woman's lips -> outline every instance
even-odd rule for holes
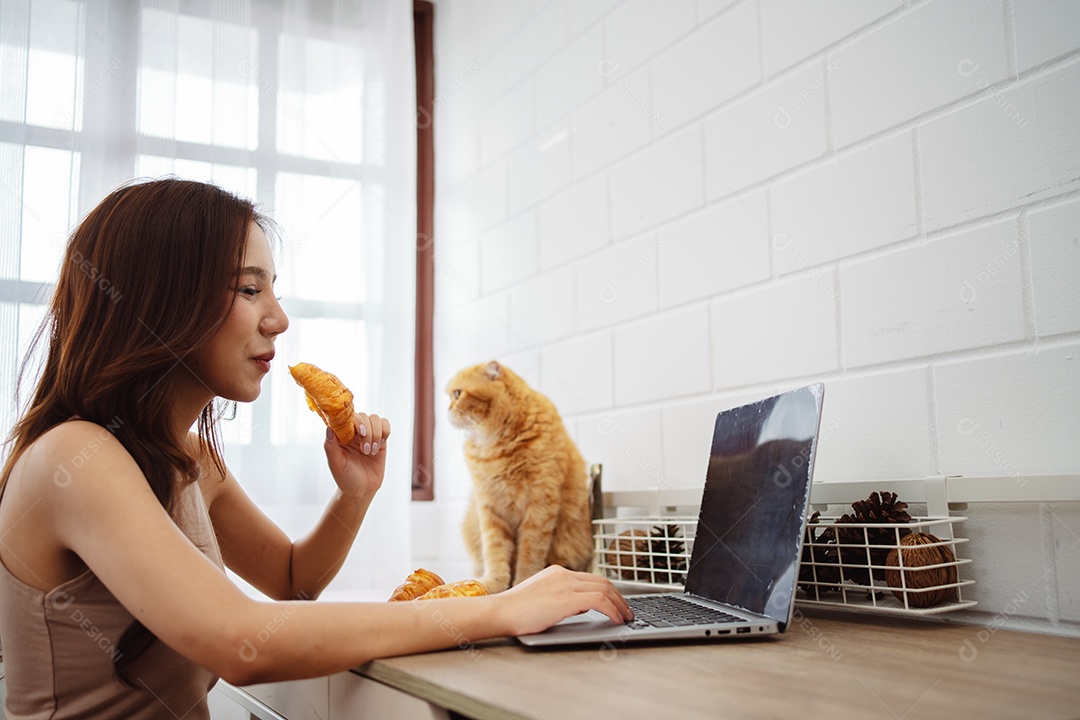
[[[267,354],[253,358],[252,359],[263,373],[268,373],[270,369],[270,363],[274,356],[274,353],[267,353]]]

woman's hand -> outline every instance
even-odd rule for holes
[[[381,486],[385,470],[386,442],[391,430],[389,421],[376,415],[356,413],[353,421],[357,432],[349,445],[342,445],[331,430],[327,428],[324,446],[329,469],[343,496],[358,500],[372,496]]]
[[[519,635],[540,632],[568,617],[594,609],[604,614],[615,623],[620,624],[633,619],[633,614],[626,602],[609,580],[590,573],[574,572],[558,566],[550,566],[516,586],[495,596],[504,602],[504,616],[508,635]]]

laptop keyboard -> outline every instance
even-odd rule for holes
[[[722,611],[693,603],[678,595],[641,597],[632,595],[625,598],[635,615],[635,620],[627,624],[631,627],[674,627],[736,622],[741,622],[743,619]]]

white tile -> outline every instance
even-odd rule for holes
[[[1080,48],[1080,4],[1072,0],[1024,0],[1012,3],[1018,70],[1022,72]]]
[[[577,329],[581,332],[644,316],[657,310],[657,284],[656,257],[659,240],[658,235],[650,234],[619,243],[576,262],[576,285]]]
[[[771,191],[772,233],[771,247],[777,272],[785,273],[828,262],[914,236],[917,228],[912,140],[909,132],[862,149],[838,160],[834,159],[789,181],[774,186]]]
[[[693,29],[696,23],[695,0],[670,0],[660,3],[650,0],[627,0],[606,17],[604,23],[605,27],[608,59],[620,66],[622,72],[632,70]]]
[[[707,21],[717,14],[737,3],[737,0],[698,0],[698,6],[697,11],[699,24]]]
[[[542,129],[552,122],[562,118],[571,110],[602,90],[605,84],[600,65],[604,55],[602,29],[599,25],[575,40],[539,68],[535,74],[537,127]]]
[[[615,238],[624,238],[677,216],[703,204],[702,170],[703,160],[699,127],[692,127],[653,144],[613,167],[610,172],[612,233]]]
[[[501,52],[489,54],[478,50],[464,53],[453,60],[436,61],[435,80],[436,105],[437,113],[455,113],[467,118],[475,117],[494,102],[507,89],[505,55]]]
[[[440,312],[440,321],[435,324],[435,345],[444,365],[458,369],[490,359],[508,351],[510,346],[509,323],[509,298],[505,292],[478,300],[471,304],[457,309]]]
[[[827,74],[823,66],[817,64],[754,93],[706,120],[704,124],[707,161],[705,180],[710,200],[725,197],[745,187],[822,155],[826,149],[824,102],[821,79]]]
[[[1008,73],[1003,13],[999,7],[989,13],[984,0],[953,0],[927,3],[883,25],[864,37],[830,55],[830,61],[838,65],[829,80],[834,138],[838,148],[950,102],[978,92],[980,78],[991,84],[1006,78]]]
[[[648,70],[642,70],[620,80],[574,112],[570,122],[572,141],[573,171],[576,178],[584,177],[620,159],[649,142],[653,119],[645,112],[645,100],[648,96]]]
[[[451,247],[474,238],[478,233],[495,225],[507,217],[506,186],[506,168],[502,161],[493,164],[465,182],[447,189],[445,201],[437,204],[436,225],[444,230],[437,239],[441,246]]]
[[[711,396],[684,402],[665,403],[662,409],[663,435],[663,449],[665,460],[665,471],[671,487],[680,488],[703,487],[707,470],[716,418],[719,412],[751,402],[770,395],[768,391]]]
[[[1080,330],[1080,202],[1074,201],[1064,205],[1032,212],[1028,219],[1028,240],[1030,251],[1036,325],[1037,332],[1041,337]]]
[[[521,31],[535,11],[535,4],[526,0],[489,0],[469,8],[464,27],[459,26],[458,32],[467,34],[472,43],[482,55],[486,56],[504,44],[508,38]]]
[[[557,123],[534,137],[507,158],[507,173],[509,188],[510,211],[515,213],[546,198],[569,185],[570,177],[570,167],[569,130],[565,124]]]
[[[1014,476],[1019,484],[1032,474],[1075,473],[1080,464],[1080,412],[1080,344],[1020,352],[941,365],[934,367],[939,452],[942,474]]]
[[[920,128],[920,139],[925,219],[928,229],[940,228],[1080,188],[1080,136],[1075,118],[1080,117],[1080,65],[1074,64],[1048,75],[1024,82],[1008,91],[990,95],[975,105],[943,117]]]
[[[566,43],[570,38],[567,16],[567,0],[545,0],[541,2],[532,2],[525,5],[529,13],[524,27],[510,38],[506,46],[507,70],[507,81],[512,85],[518,82],[542,63],[557,49]]]
[[[761,74],[758,58],[758,33],[756,4],[745,3],[710,22],[656,58],[652,64],[652,100],[659,114],[656,129],[662,132],[674,129],[718,106],[725,101],[760,82]]]
[[[512,348],[516,350],[538,346],[565,338],[574,333],[574,274],[572,268],[547,273],[514,288],[511,293],[510,332]]]
[[[505,87],[505,69],[501,55],[497,62],[492,61],[493,44],[498,36],[487,23],[498,20],[498,8],[486,9],[473,8],[464,3],[456,2],[438,7],[438,19],[434,24],[435,38],[435,79],[436,107],[444,110],[449,107],[438,103],[450,96],[459,98],[461,104],[474,108],[468,115],[475,115],[475,110],[488,104]],[[475,40],[470,43],[461,43],[460,38],[467,34]]]
[[[665,227],[657,234],[658,250],[658,286],[660,307],[667,307],[719,294],[725,291],[767,279],[770,273],[767,208],[763,192],[707,208]]]
[[[929,394],[926,369],[920,368],[858,377],[847,377],[826,384],[814,479],[819,482],[849,482],[928,476],[937,472],[931,458]]]
[[[645,490],[669,485],[664,469],[661,435],[660,411],[656,409],[604,413],[579,419],[577,423],[578,446],[588,464],[599,463],[603,464],[603,486],[606,491]]]
[[[838,368],[834,296],[833,285],[823,286],[821,277],[807,277],[776,283],[757,290],[715,300],[711,304],[711,331],[714,362],[713,379],[714,387],[720,389],[828,372]]]
[[[618,405],[625,405],[681,397],[710,390],[709,319],[708,308],[703,304],[652,317],[640,322],[615,328],[614,351],[615,398]]]
[[[613,404],[612,355],[612,339],[610,331],[601,331],[544,347],[542,351],[541,389],[555,404],[564,417],[610,408]]]
[[[434,124],[436,145],[439,149],[439,162],[435,167],[437,186],[441,188],[455,186],[477,173],[479,169],[479,123],[474,119],[467,119],[460,114],[449,111],[444,115],[440,115],[441,122]]]
[[[1016,221],[1009,220],[858,262],[840,268],[840,282],[845,364],[850,367],[1014,341],[1024,338],[1020,253]]]
[[[571,32],[576,35],[588,27],[595,24],[610,12],[622,0],[589,0],[589,2],[567,2],[568,19]]]
[[[762,34],[766,72],[770,76],[819,52],[884,15],[902,6],[894,0],[832,0],[827,3],[809,3],[802,0],[761,0]]]
[[[441,392],[443,384],[439,384],[440,394],[436,402],[436,430],[433,445],[433,462],[435,470],[436,494],[436,503],[453,500],[467,500],[472,489],[472,479],[464,460],[464,443],[466,439],[465,432],[450,425],[447,419],[448,398]],[[459,369],[455,367],[454,374]],[[442,521],[446,522],[445,515]]]
[[[993,622],[1012,624],[1025,617],[1047,617],[1049,610],[1046,602],[1054,590],[1048,586],[1044,536],[1038,505],[1034,503],[979,503],[970,505],[964,514],[969,518],[957,530],[968,542],[957,548],[960,557],[971,558],[972,564],[960,567],[960,575],[976,580],[975,584],[961,589],[965,600],[976,600],[979,604],[976,609],[992,614],[983,625]],[[982,644],[978,632],[984,628],[973,626],[970,641],[978,649]]]
[[[541,361],[541,351],[537,349],[532,349],[504,355],[495,359],[516,374],[532,389],[540,391],[542,366]]]
[[[535,211],[530,210],[518,215],[480,237],[480,246],[482,293],[489,294],[500,289],[516,284],[536,274],[538,265],[536,218]]]
[[[441,309],[454,309],[468,304],[478,299],[480,295],[479,250],[479,241],[473,241],[442,251],[437,245],[434,253],[436,305]]]
[[[586,180],[572,186],[564,192],[538,206],[540,268],[546,270],[609,245],[608,199],[607,178],[602,174],[598,174]]]
[[[504,95],[480,114],[480,143],[481,165],[486,166],[491,162],[498,159],[533,135],[534,127],[533,87],[531,82],[527,81]]]

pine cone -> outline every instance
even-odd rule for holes
[[[675,571],[686,571],[685,543],[674,539],[680,537],[679,533],[680,529],[677,525],[655,526],[651,529],[650,541],[650,552],[654,568]],[[655,576],[655,582],[669,584],[680,584],[684,582],[684,577],[681,573],[673,572],[662,573],[658,572]]]
[[[829,527],[820,532],[814,540],[811,528],[807,527],[807,542],[825,543],[836,547],[804,547],[802,561],[807,564],[812,559],[817,564],[816,575],[818,583],[837,583],[833,586],[808,584],[814,580],[814,569],[805,564],[800,571],[801,588],[810,596],[817,600],[821,593],[837,590],[841,580],[868,586],[872,585],[872,578],[885,581],[884,568],[889,552],[897,543],[897,530],[889,528],[857,528]],[[836,521],[836,525],[869,523],[884,524],[906,524],[912,521],[905,502],[899,501],[896,492],[873,492],[867,499],[851,504],[855,515],[844,514]],[[901,538],[912,532],[907,528],[899,528],[898,533]],[[809,521],[816,524],[819,513],[815,512]],[[877,566],[873,568],[859,567],[867,565]],[[844,567],[841,575],[840,562]]]
[[[820,544],[836,544],[835,528],[831,527],[821,529],[816,533],[809,525],[816,525],[820,516],[820,512],[815,511],[809,520],[805,535],[799,579],[801,589],[811,598],[820,600],[820,594],[837,590],[840,579],[837,551],[835,547],[821,547]],[[832,583],[831,587],[827,585],[813,584],[816,578],[817,583]],[[810,566],[812,560],[816,567]]]

